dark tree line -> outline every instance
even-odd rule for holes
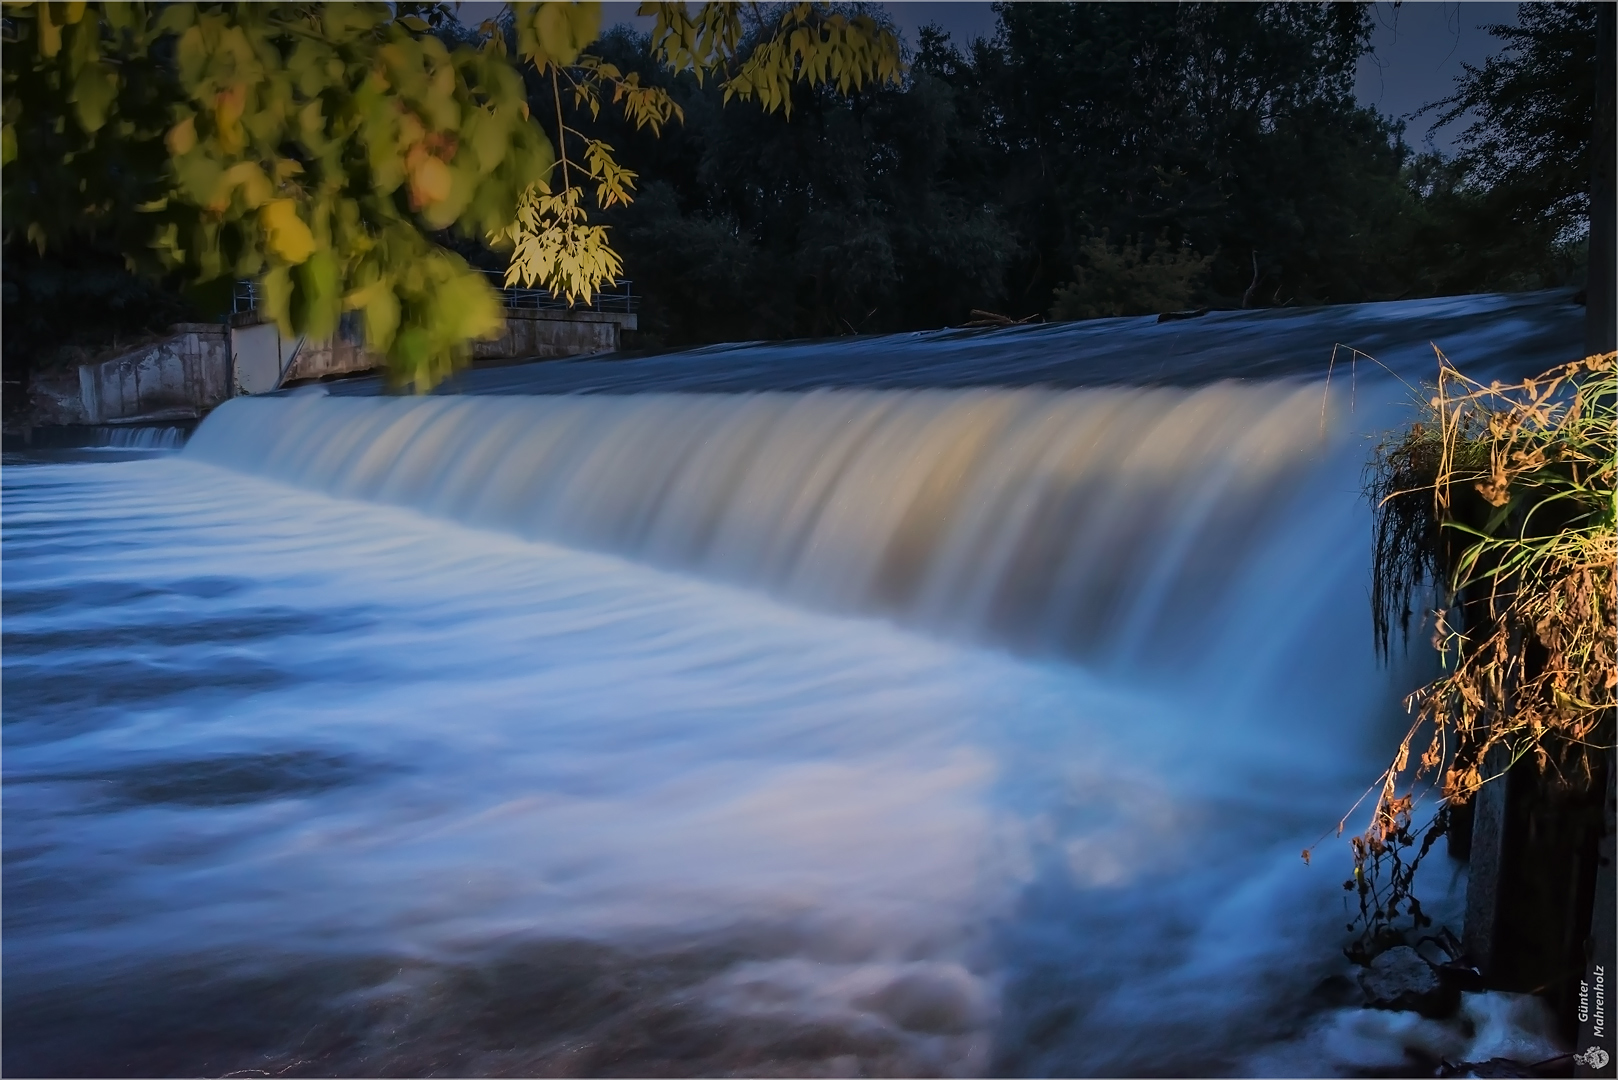
[[[613,61],[668,84],[686,109],[686,124],[656,141],[622,129],[607,136],[640,175],[643,197],[611,220],[630,275],[646,298],[642,322],[649,345],[872,332],[961,324],[975,308],[1021,317],[1081,318],[1181,308],[1324,304],[1549,287],[1581,280],[1595,53],[1593,4],[1525,4],[1518,27],[1495,27],[1507,51],[1459,81],[1454,97],[1436,105],[1452,121],[1470,107],[1480,118],[1463,133],[1457,157],[1417,153],[1402,140],[1404,126],[1353,99],[1354,68],[1369,46],[1370,12],[1358,4],[1000,4],[996,36],[958,49],[937,29],[922,30],[906,87],[847,97],[801,90],[791,123],[781,124],[647,66],[642,39],[620,27],[603,46]]]
[[[638,173],[639,198],[606,217],[642,301],[643,346],[921,329],[964,323],[976,308],[1019,318],[1082,318],[1183,308],[1339,303],[1574,284],[1582,280],[1595,74],[1595,4],[1523,4],[1517,26],[1494,28],[1506,51],[1459,79],[1454,96],[1433,106],[1451,123],[1472,111],[1455,158],[1416,153],[1402,140],[1402,125],[1353,100],[1354,67],[1369,46],[1370,11],[1360,4],[1000,4],[996,35],[958,48],[936,29],[922,30],[905,85],[848,94],[798,85],[789,123],[655,65],[645,37],[618,27],[595,50],[621,68],[670,89],[686,115],[656,138],[607,117],[586,125],[618,149],[620,162]],[[182,296],[170,285],[130,277],[112,244],[38,254],[19,236],[8,237],[3,264],[7,408],[28,369],[65,342],[94,346],[186,317],[215,316],[221,295]],[[539,115],[553,115],[550,84],[530,79],[529,102]],[[498,253],[464,250],[489,266],[502,266]]]

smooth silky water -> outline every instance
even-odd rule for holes
[[[1374,663],[1367,604],[1369,529],[1360,476],[1373,432],[1403,417],[1405,388],[1361,370],[1347,378],[1096,388],[1005,387],[387,398],[305,394],[234,401],[212,414],[181,453],[98,463],[9,462],[4,473],[4,1070],[15,1074],[856,1074],[1327,1075],[1402,1068],[1408,1048],[1451,1059],[1556,1053],[1530,1003],[1481,995],[1450,1025],[1355,1009],[1342,980],[1347,846],[1328,838],[1307,866],[1298,853],[1329,831],[1382,767],[1422,668]],[[1452,917],[1465,874],[1438,854],[1428,875],[1429,906]]]

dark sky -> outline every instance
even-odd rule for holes
[[[1361,61],[1355,91],[1361,101],[1399,117],[1450,93],[1463,62],[1478,65],[1501,50],[1501,42],[1482,28],[1491,23],[1517,24],[1515,3],[1381,3],[1375,5],[1376,29],[1373,38],[1375,54]],[[1406,138],[1412,145],[1423,147],[1434,117],[1430,115],[1409,122]],[[1438,149],[1450,150],[1463,124],[1458,122],[1431,135]]]
[[[1376,2],[1375,54],[1362,60],[1355,89],[1361,101],[1400,118],[1449,93],[1464,61],[1476,64],[1499,50],[1499,42],[1481,28],[1488,23],[1514,23],[1516,4],[1494,2]],[[992,35],[996,19],[989,3],[906,0],[877,5],[887,9],[907,43],[914,44],[919,27],[936,22],[961,46],[975,37]],[[604,25],[626,22],[648,29],[652,20],[637,16],[635,2],[605,2]],[[1432,122],[1432,115],[1408,122],[1407,142],[1423,147]],[[1433,146],[1449,151],[1460,128],[1457,123],[1432,134]],[[494,3],[465,3],[461,17],[469,22],[483,19]]]

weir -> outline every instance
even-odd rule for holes
[[[986,332],[947,331],[812,344],[740,345],[643,358],[541,363],[465,374],[431,397],[389,397],[375,380],[230,402],[190,442],[189,456],[341,496],[409,507],[450,520],[607,553],[752,588],[820,610],[884,617],[935,633],[1095,664],[1201,662],[1249,595],[1296,588],[1365,562],[1363,537],[1337,531],[1364,509],[1357,492],[1369,434],[1395,426],[1437,364],[1436,341],[1481,375],[1526,373],[1577,353],[1579,308],[1561,292],[1362,305],[1315,312],[1228,312],[1167,324],[1145,317]],[[1296,586],[1264,584],[1296,567]]]
[[[1042,654],[1118,662],[1140,653],[1187,658],[1202,656],[1254,565],[1285,565],[1298,531],[1331,532],[1346,498],[1362,445],[1349,437],[1320,385],[1219,385],[1195,389],[884,391],[686,395],[244,399],[226,406],[190,440],[187,456],[339,496],[407,506],[459,522],[606,553],[745,586],[818,609],[890,617],[908,625]]]
[[[1395,1073],[1412,1057],[1547,1059],[1562,1049],[1536,1001],[1479,996],[1447,1023],[1362,1009],[1339,948],[1347,857],[1299,859],[1375,777],[1407,720],[1397,703],[1426,670],[1376,665],[1367,600],[1370,534],[1360,475],[1375,433],[1402,421],[1437,340],[1461,365],[1503,377],[1578,352],[1577,308],[1550,295],[1256,314],[731,348],[471,372],[442,394],[396,398],[363,381],[230,401],[207,417],[179,454],[111,464],[27,466],[6,473],[6,829],[38,839],[7,866],[7,1070],[20,1074],[263,1072],[528,1074],[753,1072],[1008,1075],[1299,1075]],[[1453,867],[1422,895],[1428,911],[1455,926],[1463,904]],[[1374,351],[1395,373],[1362,362],[1328,368],[1336,342]]]

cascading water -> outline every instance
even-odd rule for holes
[[[38,428],[32,434],[32,445],[40,450],[53,451],[75,450],[84,451],[114,451],[129,452],[124,455],[178,450],[184,446],[189,433],[189,427],[173,424],[121,424],[112,425],[70,426]]]
[[[186,443],[186,430],[174,425],[138,425],[134,426],[104,426],[93,428],[89,445],[125,449],[162,450],[178,449]]]
[[[397,399],[308,395],[234,401],[210,416],[178,457],[6,470],[6,1070],[14,1072],[985,1074],[1313,1074],[1400,1067],[1410,1050],[1451,1059],[1554,1053],[1527,1004],[1482,996],[1468,1003],[1470,1029],[1364,1011],[1341,999],[1342,852],[1299,858],[1374,778],[1402,719],[1395,702],[1421,675],[1374,665],[1365,602],[1369,539],[1359,476],[1370,432],[1393,421],[1403,388],[1361,380],[1353,391],[1300,380],[1174,388],[984,388]]]
[[[1286,513],[1342,515],[1340,482],[1305,507],[1292,506],[1298,487],[1343,447],[1323,431],[1324,398],[1318,385],[1223,386],[1195,390],[821,392],[805,394],[245,400],[231,403],[193,440],[190,456],[345,497],[409,506],[452,520],[586,548],[769,591],[783,599],[847,613],[889,615],[906,624],[1040,653],[1090,658],[1178,641],[1182,661],[1228,621],[1235,578],[1267,554],[1256,541],[1283,526]]]

